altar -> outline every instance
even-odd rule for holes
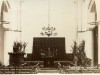
[[[49,67],[55,66],[54,65],[54,61],[64,61],[66,57],[65,44],[65,38],[63,37],[34,37],[33,40],[33,45],[32,56],[32,60],[35,61],[43,61],[44,63],[43,62],[44,66]]]

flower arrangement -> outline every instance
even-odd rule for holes
[[[25,49],[27,45],[27,43],[23,42],[25,43],[20,42],[16,42],[18,41],[14,42],[13,48],[13,52],[16,53],[25,52]]]

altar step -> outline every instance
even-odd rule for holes
[[[59,70],[58,69],[48,68],[40,68],[38,71],[38,73],[59,73]]]

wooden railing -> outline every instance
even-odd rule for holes
[[[100,68],[94,67],[87,67],[75,66],[63,66],[62,71],[63,69],[63,73],[100,73]]]
[[[0,74],[15,74],[16,73],[16,74],[32,74],[32,73],[37,73],[35,72],[35,67],[16,67],[16,70],[15,70],[15,67],[2,67],[2,68],[0,68]],[[15,71],[16,71],[16,72]]]
[[[33,66],[27,66],[19,67],[15,66],[17,67],[13,66],[4,66],[2,67],[1,65],[0,70],[0,74],[33,74],[37,73],[37,68],[39,64],[39,62],[37,65]]]

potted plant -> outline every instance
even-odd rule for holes
[[[25,52],[25,49],[27,45],[27,43],[23,42],[25,43],[19,42],[14,42],[13,49],[13,51],[14,53]]]
[[[91,59],[90,58],[87,58],[84,48],[85,48],[85,41],[83,40],[79,45],[77,45],[76,41],[74,41],[74,45],[72,46],[72,49],[73,49],[74,61],[76,61],[77,60],[78,63],[78,65],[81,65],[82,66],[90,65],[91,64]],[[78,57],[76,58],[76,57]],[[78,60],[77,59],[78,59]]]

